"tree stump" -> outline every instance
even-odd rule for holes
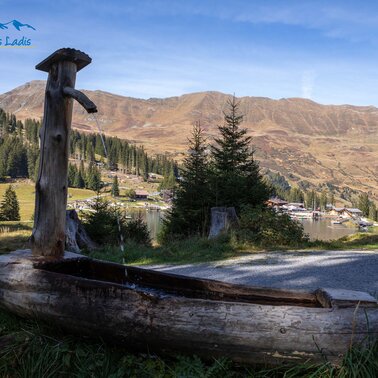
[[[95,242],[91,240],[83,226],[75,210],[66,210],[66,238],[65,240],[66,250],[71,252],[80,253],[82,248],[90,250],[99,247]]]
[[[236,214],[235,207],[212,207],[211,210],[211,223],[210,230],[208,238],[210,239],[218,236],[222,233],[227,232],[230,228],[239,226],[239,220]]]

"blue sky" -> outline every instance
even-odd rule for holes
[[[0,48],[0,94],[30,80],[46,78],[47,74],[35,70],[34,66],[55,50],[62,47],[73,47],[88,53],[93,59],[92,64],[78,73],[77,88],[97,89],[134,97],[165,97],[200,91],[213,90],[244,96],[259,96],[275,98],[294,97],[305,97],[324,104],[337,104],[378,105],[378,1],[313,1],[267,0],[263,1],[233,0],[136,0],[130,1],[92,0],[48,0],[32,1],[0,0],[0,24],[15,19],[35,26],[36,31],[24,29],[20,32],[11,32],[18,37],[24,35],[31,38],[35,47],[30,49]],[[0,29],[0,38],[10,32]]]

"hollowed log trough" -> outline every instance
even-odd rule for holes
[[[112,342],[118,342],[132,350],[195,354],[207,358],[225,356],[235,361],[249,364],[262,363],[271,364],[311,360],[317,362],[327,360],[336,364],[352,345],[366,345],[377,340],[378,332],[378,307],[376,299],[365,293],[352,291],[320,289],[314,292],[302,292],[253,287],[163,273],[151,270],[100,261],[67,252],[63,258],[53,260],[32,255],[30,250],[20,250],[0,257],[0,307],[24,317],[31,317],[50,322],[71,332],[103,338]]]

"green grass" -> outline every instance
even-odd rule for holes
[[[245,253],[234,248],[227,240],[219,239],[208,240],[207,238],[190,238],[192,239],[180,240],[160,246],[160,245],[151,247],[129,242],[125,243],[125,253],[122,253],[119,247],[107,246],[100,249],[89,252],[89,256],[95,258],[122,263],[142,265],[151,264],[160,264],[191,263],[212,261],[221,260],[238,256]]]
[[[9,252],[17,249],[21,249],[28,248],[28,240],[31,234],[33,223],[31,222],[0,222],[0,254]]]
[[[87,378],[106,377],[119,378],[124,377],[179,378],[210,378],[247,377],[254,378],[281,377],[346,378],[350,377],[375,378],[378,370],[378,344],[374,345],[367,349],[354,349],[346,355],[340,367],[336,368],[327,363],[318,365],[302,364],[282,366],[274,368],[262,367],[249,367],[236,365],[226,359],[212,359],[206,362],[195,356],[181,356],[163,357],[149,353],[145,354],[139,354],[131,353],[122,346],[109,345],[100,340],[70,335],[50,325],[32,320],[24,320],[16,316],[0,310],[0,377],[18,377],[33,378],[74,377]]]
[[[20,207],[20,215],[22,221],[28,221],[31,219],[34,212],[35,200],[35,185],[24,181],[19,181],[11,184],[16,192]],[[90,190],[73,188],[69,188],[68,193],[68,202],[85,199],[89,197],[93,197],[96,193]],[[0,202],[7,188],[10,184],[8,183],[0,183]]]
[[[336,240],[328,241],[324,241],[318,240],[309,242],[304,245],[305,248],[328,249],[328,250],[339,249],[356,249],[358,248],[370,250],[378,249],[378,231],[375,227],[375,230],[371,232],[358,233],[346,236]]]
[[[333,250],[363,249],[370,250],[378,249],[378,234],[374,233],[359,233],[336,240],[327,242],[323,241],[316,241],[304,243],[299,245],[295,248],[286,246],[273,246],[264,248],[254,245],[240,245],[231,241],[227,237],[209,240],[205,238],[194,237],[189,239],[179,240],[170,242],[164,245],[146,246],[140,245],[130,242],[126,242],[125,247],[125,253],[122,253],[118,246],[106,246],[88,253],[89,256],[94,258],[133,265],[166,264],[174,264],[197,263],[214,261],[243,256],[252,253],[256,253],[268,251],[283,250],[293,251],[298,250]]]

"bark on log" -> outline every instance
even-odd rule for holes
[[[98,247],[96,243],[90,239],[75,210],[66,210],[66,238],[65,242],[66,250],[72,252],[76,253],[80,253],[82,249],[92,250]]]
[[[234,207],[212,207],[211,210],[211,224],[209,234],[209,239],[219,236],[220,234],[228,231],[232,227],[236,227],[239,223],[239,221]]]
[[[58,260],[51,262],[30,255],[30,251],[18,251],[11,254],[0,256],[0,307],[26,317],[33,317],[54,323],[70,331],[103,338],[112,342],[116,341],[133,350],[196,354],[208,358],[226,356],[237,362],[271,364],[285,362],[302,362],[306,360],[323,363],[325,358],[331,362],[338,363],[351,345],[378,340],[378,308],[375,300],[364,295],[363,301],[371,302],[369,306],[359,303],[358,294],[344,293],[342,297],[349,298],[346,307],[304,307],[297,305],[256,304],[251,301],[243,302],[230,298],[205,299],[207,290],[199,288],[223,284],[215,281],[191,279],[198,282],[197,293],[203,296],[183,292],[176,286],[168,285],[171,291],[160,288],[146,287],[146,277],[153,275],[163,283],[167,278],[180,281],[180,276],[167,274],[93,260],[66,252],[66,260]],[[357,299],[353,302],[349,301],[352,297]]]

